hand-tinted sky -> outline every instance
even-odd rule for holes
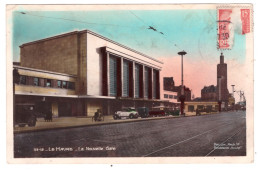
[[[13,61],[19,61],[19,46],[24,43],[76,30],[88,29],[141,52],[150,56],[165,61],[161,76],[173,76],[176,84],[180,84],[180,58],[177,54],[179,50],[184,50],[188,53],[184,58],[184,83],[191,88],[195,96],[200,96],[200,91],[204,85],[216,84],[216,66],[219,61],[220,52],[217,48],[217,27],[216,10],[161,10],[107,11],[50,11],[46,12],[32,11],[22,11],[26,14],[22,14],[17,11],[13,13]],[[234,84],[241,89],[244,87],[234,78],[239,78],[239,70],[241,72],[245,59],[245,36],[235,32],[234,43],[232,50],[224,51],[225,60],[228,64],[228,85]],[[157,32],[147,29],[150,25],[159,31]],[[230,85],[229,90],[231,91]]]

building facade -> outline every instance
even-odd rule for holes
[[[217,87],[213,85],[209,85],[211,86],[204,86],[204,87],[201,91],[201,100],[204,101],[217,101]]]
[[[47,109],[51,109],[54,115],[59,116],[93,116],[97,109],[101,109],[104,115],[112,114],[123,107],[135,107],[160,105],[160,71],[162,66],[162,62],[141,53],[100,35],[88,30],[76,31],[32,42],[26,43],[20,46],[20,65],[14,66],[20,74],[20,83],[15,86],[17,103],[22,103],[31,102]]]
[[[163,77],[163,90],[170,91],[174,91],[175,89],[175,83],[173,77]]]
[[[181,95],[181,86],[175,86],[175,83],[173,77],[163,77],[163,89],[164,93],[165,91],[169,93],[170,92],[171,92],[175,95],[173,96],[178,98],[177,99],[173,101],[175,101],[180,102],[179,98]],[[191,101],[191,91],[188,87],[184,86],[184,91],[185,101]],[[167,98],[167,93],[165,93],[166,95]],[[164,95],[163,96],[164,98]]]
[[[201,115],[202,114],[214,113],[218,111],[218,106],[219,106],[217,102],[211,101],[188,101],[190,102],[185,102],[185,108],[184,106],[185,115],[189,116],[193,116],[196,115],[196,110],[200,111]]]
[[[188,87],[184,86],[184,91],[185,101],[191,101],[191,91]],[[181,95],[182,86],[177,86],[176,85],[175,90],[177,93],[177,94],[178,99]],[[180,102],[179,98],[178,101],[179,102]]]

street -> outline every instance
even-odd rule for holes
[[[89,126],[77,128],[62,129],[34,132],[14,134],[14,158],[29,157],[168,157],[191,156],[246,156],[246,115],[244,111],[236,112],[224,112],[217,114],[188,117],[165,119],[151,120],[145,121],[95,126]]]

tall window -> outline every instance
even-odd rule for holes
[[[66,88],[67,90],[67,81],[62,81],[62,88]]]
[[[33,85],[35,86],[39,86],[39,78],[34,77],[33,80]]]
[[[51,79],[46,79],[46,87],[51,87]]]
[[[70,89],[74,90],[75,88],[75,83],[73,82],[68,82],[68,89]]]
[[[139,89],[140,85],[140,76],[139,78],[140,72],[140,66],[137,64],[135,64],[135,98],[139,98],[140,96],[140,87]]]
[[[19,83],[23,85],[26,85],[26,76],[22,75],[20,75],[20,82]]]
[[[129,97],[129,62],[125,60],[123,62],[123,97]]]
[[[148,75],[149,77],[148,73],[148,69],[149,68],[145,67],[144,76],[144,83],[145,81],[144,86],[144,98],[148,98],[148,90],[149,84]]]
[[[58,88],[62,88],[62,81],[58,80],[57,82],[57,86]]]
[[[110,96],[117,96],[117,62],[116,58],[112,57],[110,57],[109,60],[109,86]]]
[[[157,73],[155,70],[153,73],[153,98],[155,99],[157,96],[157,81],[158,83],[157,78]]]

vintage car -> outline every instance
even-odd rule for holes
[[[122,111],[119,111],[115,112],[114,116],[112,117],[116,120],[117,119],[121,119],[123,117],[133,119],[133,118],[137,118],[139,117],[138,112],[134,109],[136,108],[128,107],[127,108],[123,108]]]
[[[15,115],[14,120],[15,120],[15,124],[19,125],[19,127],[25,127],[23,126],[27,125],[31,127],[36,125],[37,117],[35,112],[34,111],[34,105],[32,104],[17,104],[16,107],[15,111]]]
[[[160,116],[165,116],[166,115],[164,106],[156,106],[158,107],[153,107],[152,110],[149,111],[149,116],[157,116],[155,117]]]
[[[170,115],[175,116],[179,116],[180,112],[181,111],[177,108],[172,108],[166,107],[168,108],[164,108],[165,112],[168,117]]]
[[[149,108],[145,107],[138,107],[137,109],[138,113],[141,118],[145,118],[149,117]]]

